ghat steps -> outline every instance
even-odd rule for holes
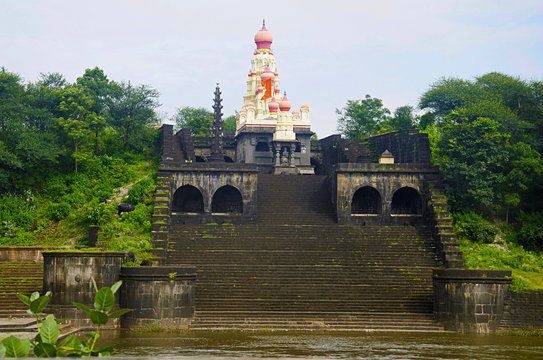
[[[436,266],[435,248],[430,230],[424,226],[353,226],[336,224],[325,176],[287,176],[259,175],[257,223],[240,225],[174,225],[169,230],[168,264],[194,264],[197,269],[196,300],[196,316],[191,326],[195,329],[233,329],[356,330],[442,331],[432,319],[432,268]]]
[[[22,303],[16,296],[19,293],[29,295],[36,291],[41,292],[43,285],[43,263],[16,263],[6,262],[0,264],[0,315],[3,313],[10,313],[19,310],[26,310],[27,306]]]

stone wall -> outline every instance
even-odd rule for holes
[[[111,286],[119,280],[120,271],[125,254],[121,252],[44,252],[44,275],[43,288],[44,292],[51,291],[51,301],[46,310],[54,313],[57,318],[65,318],[70,320],[70,325],[77,327],[86,327],[92,325],[87,315],[73,306],[73,302],[82,303],[93,309],[95,290],[91,280],[94,279],[98,287]],[[115,327],[115,322],[111,322],[111,326]]]
[[[530,327],[543,329],[543,291],[539,290],[528,290],[517,293],[513,292],[508,292],[505,299],[505,306],[504,315],[500,326],[500,330],[506,330],[525,329]]]
[[[15,263],[43,263],[42,251],[51,251],[60,250],[68,247],[50,247],[28,246],[0,246],[0,262],[2,263],[6,262]]]
[[[120,325],[124,328],[134,328],[155,325],[164,328],[184,328],[188,326],[194,316],[194,296],[196,273],[195,268],[183,266],[167,266],[163,267],[124,267],[121,271],[121,278],[123,282],[120,295],[121,307],[134,310],[122,316]]]
[[[499,270],[477,270],[455,269],[436,269],[433,276],[434,284],[434,317],[449,331],[454,331],[462,333],[489,334],[496,333],[504,313],[504,302],[511,279],[511,272]]]

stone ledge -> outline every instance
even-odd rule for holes
[[[435,282],[466,283],[493,283],[510,284],[512,279],[511,278],[511,270],[498,270],[476,269],[472,270],[466,269],[458,269],[451,268],[447,269],[433,269],[433,279]]]

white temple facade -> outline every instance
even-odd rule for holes
[[[271,49],[273,37],[263,24],[262,29],[258,31],[254,38],[256,46],[251,63],[247,81],[247,91],[243,98],[243,105],[236,123],[236,136],[237,150],[236,161],[270,166],[278,168],[277,173],[312,173],[310,162],[310,139],[312,135],[309,118],[309,106],[304,104],[299,110],[291,111],[291,103],[285,94],[282,95],[279,80],[275,57]]]

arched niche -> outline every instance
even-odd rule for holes
[[[175,212],[183,212],[200,213],[204,212],[204,205],[203,198],[202,194],[199,189],[191,185],[183,185],[176,190],[173,196],[173,205],[172,210]]]
[[[212,200],[212,213],[243,213],[243,203],[241,194],[238,189],[230,185],[226,185],[219,188],[214,194]]]
[[[391,214],[396,215],[400,214],[403,215],[418,215],[422,214],[422,200],[420,195],[418,191],[410,187],[402,187],[396,191],[393,195],[391,205]]]
[[[363,186],[356,191],[353,196],[351,204],[351,214],[380,214],[382,210],[382,206],[380,193],[374,188],[370,186]]]
[[[195,162],[206,162],[206,161],[203,157],[199,156],[196,156],[195,158]]]
[[[234,162],[232,158],[228,156],[224,156],[224,161],[228,163],[232,163]]]

